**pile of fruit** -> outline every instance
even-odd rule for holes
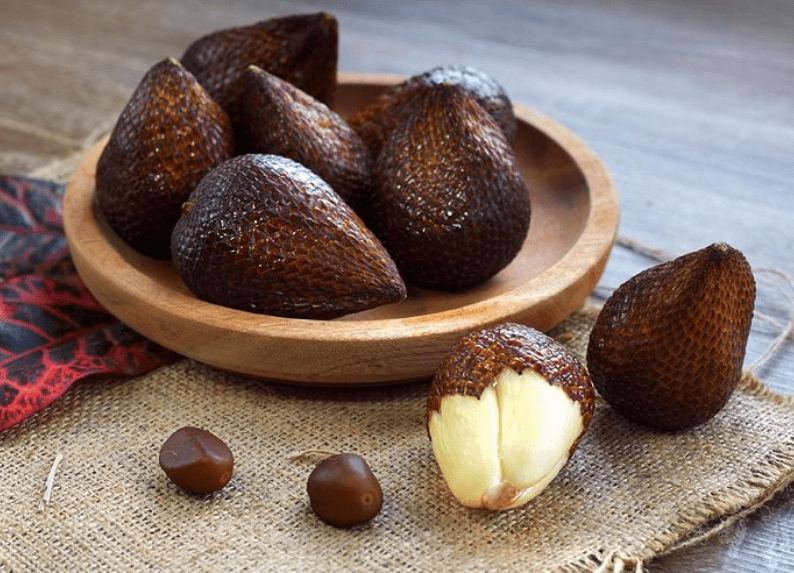
[[[516,126],[509,99],[492,77],[468,67],[440,66],[395,85],[347,120],[333,111],[338,37],[337,21],[326,13],[279,18],[207,35],[190,45],[180,60],[166,59],[149,70],[123,111],[96,168],[97,203],[112,228],[132,247],[149,256],[170,259],[187,286],[200,298],[229,307],[278,316],[327,319],[404,299],[408,284],[447,290],[471,288],[493,277],[513,259],[527,238],[531,212],[529,193],[512,152]],[[505,510],[522,505],[544,490],[573,455],[593,416],[596,391],[620,416],[659,431],[682,431],[708,421],[722,409],[739,382],[755,301],[755,282],[748,262],[739,251],[720,242],[639,273],[617,289],[605,304],[592,331],[585,366],[556,341],[528,326],[502,323],[464,336],[442,361],[429,391],[425,420],[437,461],[453,495],[466,506]],[[315,511],[327,522],[345,528],[372,518],[380,510],[383,492],[364,461],[346,454],[320,464],[306,485]],[[202,494],[224,486],[231,477],[233,456],[215,437],[190,427],[170,439],[161,453],[161,465],[177,485]]]
[[[531,210],[528,190],[511,149],[517,127],[510,100],[499,85],[485,73],[469,67],[440,66],[395,85],[347,120],[332,110],[337,78],[338,26],[334,16],[324,13],[283,17],[208,34],[189,46],[179,61],[170,57],[149,69],[122,112],[96,167],[96,198],[111,228],[128,244],[147,256],[172,260],[178,274],[197,297],[216,304],[252,312],[295,318],[327,319],[403,300],[409,283],[429,289],[460,290],[484,283],[511,262],[527,238]]]

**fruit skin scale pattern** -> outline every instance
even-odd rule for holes
[[[413,76],[387,90],[348,119],[348,123],[362,138],[369,150],[373,161],[377,158],[384,144],[392,132],[414,112],[418,100],[416,95],[429,88],[445,84],[457,85],[473,96],[484,110],[488,112],[500,127],[507,141],[511,146],[515,143],[517,131],[517,123],[512,104],[503,87],[485,72],[469,66],[444,65],[433,68],[424,73]]]
[[[177,272],[191,291],[203,300],[246,311],[296,318],[327,319],[401,300],[406,297],[406,289],[391,258],[377,239],[330,186],[307,168],[285,157],[247,153],[227,161],[207,175],[191,194],[186,212],[176,225],[172,237],[172,255]]]
[[[655,266],[640,273],[619,287],[605,304],[591,333],[588,350],[587,365],[597,390],[617,413],[644,425],[663,430],[679,430],[702,424],[720,411],[740,380],[755,300],[755,281],[749,264],[739,251],[725,244],[719,243]]]
[[[332,106],[337,83],[336,78],[338,54],[338,22],[332,14],[322,13],[301,14],[269,19],[251,25],[228,28],[202,36],[187,47],[180,60],[229,115],[232,121],[239,129],[242,118],[242,103],[245,98],[245,82],[243,75],[249,65],[255,65],[287,81],[327,105]]]
[[[586,368],[556,340],[526,325],[506,323],[472,332],[458,341],[441,362],[428,392],[425,420],[437,462],[453,496],[464,506],[497,510],[513,509],[528,502],[541,493],[569,461],[588,428],[594,412],[594,389]]]
[[[517,165],[514,154],[501,129],[470,93],[455,84],[443,84],[416,88],[414,113],[392,133],[381,150],[375,167],[372,212],[363,215],[394,259],[406,282],[430,289],[459,290],[476,286],[491,278],[511,262],[520,250],[528,233],[531,211],[529,191]]]
[[[479,397],[485,388],[495,383],[500,374],[507,368],[520,374],[526,369],[533,369],[552,385],[561,387],[570,398],[580,405],[583,427],[587,428],[595,410],[595,397],[586,368],[577,360],[573,360],[569,354],[561,352],[559,344],[550,337],[521,325],[507,323],[491,328],[478,330],[459,340],[440,365],[429,391],[426,412],[426,419],[433,411],[440,411],[441,402],[446,396],[455,395]],[[578,444],[578,440],[571,448],[571,453]]]
[[[355,210],[360,199],[368,190],[371,185],[371,167],[367,150],[362,140],[348,125],[344,119],[321,102],[293,85],[255,66],[250,66],[244,76],[247,88],[242,110],[244,120],[246,145],[250,152],[285,156],[311,169],[325,181]]]
[[[210,97],[189,72],[173,59],[166,59],[155,65],[146,73],[123,110],[97,163],[96,178],[96,197],[102,212],[113,230],[128,244],[145,255],[160,259],[170,258],[169,245],[171,232],[180,214],[181,206],[197,183],[210,169],[231,156],[234,150],[231,123],[226,113]]]

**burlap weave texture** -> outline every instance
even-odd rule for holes
[[[436,465],[423,422],[427,382],[385,388],[319,389],[285,386],[246,379],[185,360],[145,376],[122,382],[97,381],[78,384],[60,402],[0,436],[0,524],[0,571],[414,571],[469,571],[574,572],[630,568],[693,537],[706,535],[723,521],[754,507],[794,478],[794,403],[769,391],[748,374],[724,411],[707,425],[680,434],[649,433],[620,419],[599,402],[592,425],[570,463],[542,495],[520,509],[500,513],[466,510],[450,496]],[[304,483],[319,455],[293,455],[309,449],[358,452],[367,459],[385,491],[384,510],[368,525],[341,531],[318,521],[309,507]],[[159,447],[172,431],[183,425],[197,425],[211,430],[228,443],[236,458],[235,476],[225,490],[204,498],[185,494],[170,483],[156,463]],[[594,313],[592,308],[572,315],[554,334],[571,333],[570,348],[581,355]],[[56,455],[61,454],[50,504],[38,508],[45,482]]]

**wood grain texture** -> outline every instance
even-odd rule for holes
[[[226,3],[217,0],[160,2],[4,0],[0,5],[0,171],[23,172],[80,149],[81,142],[96,129],[111,125],[147,67],[167,55],[178,55],[199,33],[276,15],[325,9],[334,12],[341,22],[340,66],[341,70],[409,75],[441,63],[467,63],[481,68],[500,80],[515,101],[525,103],[568,126],[605,160],[617,184],[622,204],[620,234],[678,255],[721,239],[742,250],[761,277],[756,319],[748,350],[748,364],[765,351],[789,312],[791,292],[776,278],[767,283],[759,269],[772,266],[794,276],[794,154],[794,4],[787,0],[728,0],[721,2],[598,0],[492,0],[369,2],[364,0],[259,2],[248,0]],[[776,497],[771,504],[715,538],[646,565],[648,572],[786,572],[794,570],[794,505],[791,488]],[[773,389],[794,394],[794,350],[791,339],[757,374]],[[629,249],[615,248],[602,280],[604,289],[615,286],[653,261]]]

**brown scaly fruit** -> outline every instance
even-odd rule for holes
[[[392,260],[381,244],[349,207],[325,182],[307,168],[287,158],[271,155],[249,154],[232,158],[209,173],[191,194],[172,236],[172,255],[177,272],[195,296],[213,303],[247,311],[285,317],[327,319],[402,300],[406,295],[406,289]]]
[[[394,131],[384,146],[376,164],[371,206],[359,211],[392,255],[406,282],[426,288],[446,290],[466,289],[485,282],[510,263],[522,247],[528,232],[531,211],[529,192],[512,151],[499,127],[470,94],[454,83],[419,87],[415,95],[417,106],[411,116]]]
[[[567,463],[588,427],[594,411],[594,390],[586,369],[567,349],[553,339],[528,326],[513,324],[503,324],[474,332],[462,338],[450,351],[440,365],[430,388],[426,412],[426,422],[437,462],[452,494],[465,506],[501,510],[520,506],[541,493]]]
[[[109,224],[122,239],[135,249],[148,256],[163,259],[170,258],[170,238],[172,229],[181,214],[181,206],[204,175],[215,166],[233,155],[234,145],[231,124],[227,115],[186,69],[174,59],[166,59],[153,66],[144,76],[123,110],[98,161],[96,172],[96,196],[98,204]]]
[[[474,97],[478,102],[493,118],[502,130],[508,143],[512,146],[515,141],[517,130],[517,123],[511,102],[504,89],[496,80],[486,73],[472,66],[442,65],[416,75],[399,84],[388,89],[366,106],[349,118],[349,124],[361,137],[369,149],[372,157],[376,158],[389,135],[412,114],[416,101],[417,90],[423,87],[452,83],[460,86]]]
[[[250,65],[255,65],[293,84],[327,105],[332,105],[337,83],[338,37],[338,22],[333,15],[326,13],[314,13],[284,16],[261,21],[250,25],[227,28],[206,35],[191,43],[181,57],[182,64],[195,75],[198,80],[229,114],[235,126],[241,122],[241,106],[245,96],[245,87],[241,77]]]
[[[369,189],[371,168],[366,148],[360,138],[348,125],[344,119],[321,102],[289,83],[255,66],[250,66],[244,75],[247,88],[243,108],[244,127],[249,149],[254,153],[264,153],[285,156],[302,164],[316,173],[330,185],[354,210],[359,197]]]
[[[587,355],[587,363],[596,389],[618,414],[651,428],[663,430],[680,430],[696,426],[709,420],[723,408],[740,380],[755,300],[755,281],[749,264],[741,252],[723,243],[717,243],[640,272],[622,284],[605,303],[591,332]]]

